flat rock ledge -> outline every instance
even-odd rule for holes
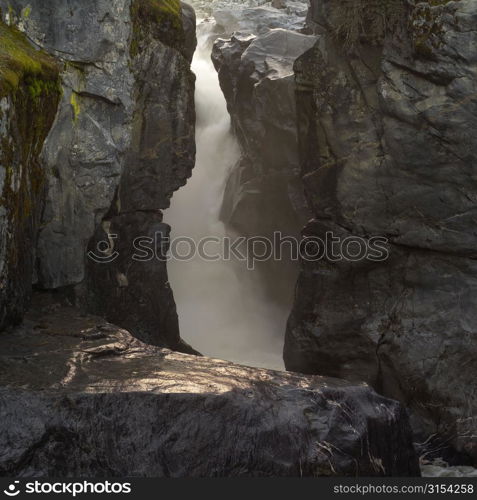
[[[0,336],[0,476],[111,477],[137,476],[156,477],[291,476],[410,476],[419,475],[418,460],[414,450],[406,412],[397,402],[381,397],[365,384],[349,383],[335,379],[250,368],[219,360],[180,354],[143,344],[118,327],[40,294],[22,326]]]

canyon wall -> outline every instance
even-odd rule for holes
[[[21,33],[0,23],[0,234],[0,329],[20,322],[28,305],[34,271],[35,246],[44,202],[48,174],[41,156],[42,147],[56,114],[60,93],[59,68],[54,59],[43,52],[36,51]]]
[[[219,75],[220,84],[226,98],[234,133],[240,145],[241,158],[231,171],[225,189],[221,217],[229,229],[248,237],[267,238],[278,249],[274,233],[281,233],[282,238],[291,237],[298,238],[301,226],[308,220],[310,214],[304,196],[300,179],[293,65],[295,59],[314,45],[315,36],[299,33],[305,22],[306,4],[299,2],[284,2],[280,9],[268,4],[257,7],[218,9],[213,12],[219,37],[214,44],[212,58]],[[283,259],[279,262],[269,260],[258,264],[258,269],[264,276],[268,295],[289,307],[290,296],[296,277],[296,262],[292,261],[289,246],[283,244]]]
[[[193,11],[176,0],[10,0],[1,0],[0,51],[0,184],[2,191],[0,210],[0,329],[25,320],[0,338],[0,442],[4,443],[0,463],[0,476],[126,476],[181,477],[222,476],[419,475],[419,469],[406,411],[398,402],[382,397],[366,384],[241,367],[228,362],[175,353],[157,346],[195,352],[180,340],[173,297],[168,282],[165,262],[154,255],[144,263],[133,259],[133,240],[138,236],[151,238],[149,250],[162,255],[169,228],[161,218],[173,192],[186,182],[194,163],[194,79],[189,66],[195,44]],[[250,43],[260,53],[270,50],[273,65],[282,57],[273,51],[284,41],[305,51],[315,40],[314,36],[279,32]],[[284,70],[277,65],[275,74],[286,75],[286,100],[293,108],[291,62],[298,53],[292,51]],[[41,290],[25,317],[32,285]],[[265,87],[275,79],[262,72]],[[86,305],[97,317],[71,304]]]
[[[384,236],[388,239],[389,258],[383,262],[322,260],[318,262],[302,262],[293,310],[288,325],[284,354],[287,369],[367,381],[385,395],[402,401],[411,411],[417,434],[438,436],[433,445],[444,453],[449,446],[475,461],[477,457],[475,380],[477,375],[476,299],[477,281],[475,217],[477,195],[476,172],[477,144],[474,131],[477,124],[477,31],[477,4],[471,0],[405,3],[397,1],[377,2],[342,1],[314,0],[308,17],[308,32],[318,34],[318,43],[295,63],[302,176],[309,205],[315,217],[304,228],[304,235],[324,238],[328,231],[341,238]]]
[[[36,213],[42,213],[39,234],[33,229],[30,241],[19,241],[14,245],[27,247],[27,261],[35,260],[34,284],[39,288],[67,290],[73,300],[80,300],[96,311],[129,328],[142,339],[154,343],[189,350],[180,341],[173,295],[168,284],[165,262],[155,258],[139,267],[132,261],[134,237],[168,233],[169,227],[163,224],[161,210],[167,207],[173,192],[186,182],[194,165],[195,145],[194,77],[190,70],[190,62],[195,46],[195,17],[192,9],[186,6],[182,9],[178,0],[164,1],[149,0],[77,1],[2,1],[0,5],[5,23],[23,31],[34,45],[52,54],[61,70],[61,99],[55,121],[43,147],[45,197],[43,210],[35,206]],[[31,272],[25,271],[19,291],[31,289]],[[87,259],[87,248],[98,258]],[[117,260],[109,258],[120,250]],[[30,242],[38,237],[37,248]]]

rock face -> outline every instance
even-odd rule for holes
[[[228,226],[243,235],[265,237],[272,241],[275,232],[280,232],[284,236],[298,236],[300,226],[309,218],[299,176],[299,166],[293,64],[296,59],[314,45],[317,37],[288,30],[277,28],[258,36],[251,34],[235,34],[229,39],[218,39],[214,45],[212,58],[219,75],[220,83],[225,96],[233,127],[241,148],[241,158],[230,174],[225,191],[221,217]],[[270,278],[272,292],[288,296],[296,276],[295,263],[291,262],[287,265],[286,258],[280,262],[269,262],[261,265]]]
[[[54,126],[48,137],[43,154],[49,171],[47,197],[38,244],[38,285],[45,288],[55,288],[80,283],[85,277],[85,250],[87,242],[110,205],[123,168],[125,155],[130,142],[130,127],[134,104],[134,78],[129,68],[130,0],[119,0],[94,2],[53,0],[48,2],[19,0],[8,2],[11,9],[4,8],[3,12],[22,29],[37,44],[58,58],[65,66],[62,76],[63,96]]]
[[[376,475],[418,475],[419,471],[406,415],[399,404],[379,396],[366,385],[249,368],[218,360],[184,355],[142,344],[128,333],[100,319],[39,297],[23,326],[8,336],[0,337],[0,380],[1,442],[7,445],[0,458],[0,476],[120,477],[133,476],[166,477]]]
[[[94,251],[100,242],[112,242],[109,253],[118,252],[117,259],[106,265],[93,260],[88,261],[88,290],[93,292],[89,297],[90,308],[128,329],[144,341],[182,351],[194,352],[180,340],[175,302],[167,279],[166,260],[157,258],[135,259],[138,253],[134,247],[135,238],[145,237],[156,243],[156,235],[168,236],[169,229],[162,221],[161,209],[168,207],[172,193],[187,181],[195,162],[195,137],[194,77],[189,66],[195,46],[194,42],[185,43],[185,33],[180,23],[176,33],[168,31],[167,37],[155,30],[160,24],[147,9],[133,11],[136,37],[133,41],[134,53],[131,67],[136,80],[136,103],[132,123],[132,141],[125,158],[125,163],[116,196],[90,244],[90,251]],[[115,240],[110,239],[110,234],[116,235]]]
[[[224,8],[213,10],[213,16],[217,24],[218,30],[224,33],[232,34],[234,32],[251,32],[257,34],[265,33],[270,29],[280,28],[293,29],[297,30],[303,28],[303,22],[307,11],[305,2],[290,2],[291,6],[280,9],[268,4],[256,7],[234,8],[236,9]]]
[[[446,444],[477,461],[475,380],[477,375],[476,293],[477,281],[475,216],[477,195],[476,172],[477,143],[473,132],[477,120],[476,53],[472,48],[476,42],[477,4],[473,1],[420,2],[405,9],[396,1],[371,3],[364,11],[347,9],[352,2],[312,1],[308,28],[320,34],[316,46],[298,59],[295,66],[298,92],[298,116],[303,180],[314,219],[305,229],[305,233],[323,238],[328,230],[341,237],[385,236],[389,241],[389,258],[383,262],[303,262],[294,306],[288,325],[285,349],[286,366],[292,370],[367,381],[386,396],[400,400],[412,410],[415,429],[426,435],[436,434]],[[386,19],[385,25],[371,24],[373,15]],[[377,28],[366,32],[366,26]]]
[[[133,238],[154,233],[157,226],[163,231],[161,209],[167,208],[173,192],[185,183],[194,164],[195,151],[194,136],[194,78],[189,66],[195,46],[195,17],[192,9],[174,0],[167,2],[160,0],[66,1],[17,0],[6,2],[0,0],[4,20],[24,31],[33,42],[54,56],[62,66],[62,97],[54,125],[46,140],[42,153],[46,166],[46,198],[36,252],[37,286],[47,289],[69,287],[94,310],[127,327],[142,339],[172,348],[181,348],[174,302],[168,283],[165,262],[156,260],[142,266],[132,265]],[[101,241],[116,243],[121,238],[121,261],[101,265],[87,258],[87,247],[98,255],[96,248]],[[116,233],[105,234],[105,228],[112,228]],[[152,293],[146,299],[140,289]],[[31,279],[25,281],[24,286],[30,289]]]
[[[34,260],[34,248],[36,244],[39,223],[44,202],[47,173],[40,155],[44,141],[54,120],[60,95],[59,70],[54,59],[42,52],[36,51],[21,33],[0,23],[0,330],[12,324],[20,322],[28,304],[33,276]]]

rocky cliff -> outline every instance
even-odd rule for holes
[[[461,452],[460,460],[477,459],[475,378],[477,374],[476,296],[477,282],[475,217],[477,196],[476,171],[477,143],[473,132],[477,119],[476,45],[477,5],[473,0],[406,2],[394,0],[376,2],[313,0],[308,19],[308,29],[320,37],[316,45],[295,63],[302,176],[314,219],[305,227],[305,234],[324,238],[329,230],[340,238],[384,236],[389,240],[389,258],[382,262],[321,261],[316,263],[303,262],[293,310],[288,325],[285,349],[286,366],[292,370],[367,381],[385,395],[401,400],[412,412],[415,429],[427,436],[439,436],[433,444]]]
[[[222,216],[232,228],[248,235],[294,234],[305,221],[304,235],[323,238],[330,232],[341,238],[386,237],[389,258],[379,262],[339,260],[303,261],[287,331],[284,355],[288,369],[321,377],[256,370],[220,361],[177,354],[159,347],[194,353],[180,338],[177,316],[164,258],[169,230],[161,217],[174,191],[186,182],[194,163],[194,78],[189,66],[195,44],[195,13],[177,0],[9,0],[0,0],[0,403],[2,413],[0,475],[135,475],[168,477],[258,475],[412,475],[419,474],[405,407],[410,408],[415,435],[428,441],[422,452],[449,456],[460,463],[477,461],[475,395],[477,340],[474,329],[476,279],[474,213],[477,196],[475,178],[476,65],[477,10],[474,0],[405,2],[397,0],[312,0],[305,29],[299,1],[249,9],[245,15],[222,10],[216,18],[226,35],[234,23],[245,32],[217,42],[213,54],[243,154],[227,185]],[[40,293],[22,326],[3,331],[23,320],[33,287],[55,291],[53,303]],[[90,310],[73,309],[72,301]]]
[[[217,25],[216,30],[223,32],[214,44],[212,58],[219,75],[221,87],[226,98],[234,132],[240,145],[241,157],[230,173],[225,190],[221,217],[230,229],[248,237],[264,237],[275,243],[274,233],[281,233],[283,238],[290,237],[298,238],[300,229],[309,217],[299,173],[299,164],[293,62],[315,44],[316,36],[299,33],[305,22],[306,5],[299,2],[285,2],[280,9],[268,4],[254,8],[217,9],[213,14]],[[292,262],[288,247],[284,245],[283,259],[279,263],[271,261],[261,264],[259,268],[265,275],[265,283],[269,284],[269,296],[288,300],[296,277],[296,262]]]
[[[43,294],[37,296],[23,326],[7,336],[0,337],[0,442],[5,446],[0,456],[0,476],[107,477],[145,476],[150,477],[314,476],[330,475],[403,476],[419,475],[419,471],[406,414],[399,404],[379,396],[366,385],[243,367],[228,362],[180,354],[146,345],[135,339],[126,331],[60,303],[57,298]]]
[[[163,257],[169,228],[161,218],[173,192],[186,182],[194,163],[194,79],[189,66],[195,46],[194,11],[176,0],[48,1],[0,0],[2,19],[0,26],[0,235],[0,411],[0,476],[120,477],[125,476],[176,477],[232,476],[419,475],[419,470],[406,411],[400,404],[378,395],[366,384],[247,368],[222,361],[176,353],[156,346],[195,352],[180,340],[175,306]],[[38,290],[26,315],[33,283]],[[133,245],[139,236],[149,247]],[[298,44],[313,38],[298,34]],[[90,310],[73,307],[72,301]]]
[[[59,68],[55,60],[44,52],[36,50],[18,30],[0,23],[0,330],[11,324],[20,322],[28,305],[34,273],[35,248],[48,179],[48,173],[41,156],[44,141],[55,118],[60,94]]]
[[[134,237],[168,233],[168,227],[162,224],[162,209],[167,207],[172,193],[186,181],[194,164],[194,78],[189,65],[195,46],[195,19],[192,9],[181,6],[178,0],[119,0],[94,2],[53,0],[48,2],[15,0],[7,2],[1,0],[3,21],[25,33],[32,43],[52,55],[61,69],[61,99],[54,123],[43,147],[45,201],[35,255],[36,266],[35,285],[45,289],[69,288],[73,296],[145,340],[172,348],[187,349],[180,341],[174,302],[168,283],[165,262],[155,259],[140,267],[132,265]],[[24,275],[18,290],[30,290],[31,277]],[[32,261],[33,244],[29,241],[19,241],[13,246],[24,245]],[[93,260],[87,258],[87,247],[97,256]],[[120,252],[116,262],[108,258],[116,253],[119,246]],[[35,205],[34,212],[39,214],[41,209]],[[42,141],[36,144],[39,154]]]

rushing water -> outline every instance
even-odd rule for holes
[[[220,260],[206,262],[197,257],[188,262],[171,260],[168,266],[171,285],[174,291],[180,322],[181,336],[195,348],[205,355],[234,361],[253,366],[283,369],[282,350],[287,312],[267,300],[263,293],[257,274],[233,263]],[[238,145],[230,132],[230,120],[216,72],[210,59],[211,49],[206,35],[199,35],[199,43],[192,66],[197,78],[196,93],[197,129],[196,133],[197,159],[193,174],[187,185],[174,194],[170,208],[165,215],[165,221],[172,226],[172,238],[187,236],[197,241],[206,236],[225,237],[226,230],[219,216],[227,174],[239,157]]]

